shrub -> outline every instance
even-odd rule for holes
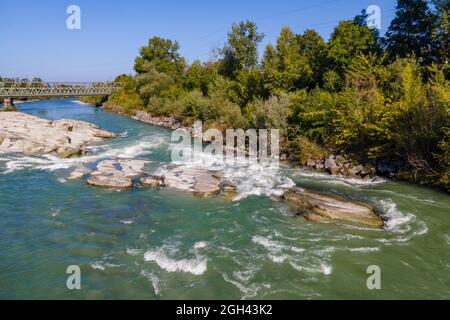
[[[299,136],[289,143],[288,150],[291,157],[293,161],[300,164],[305,165],[308,160],[313,160],[322,159],[327,155],[323,148],[306,137],[302,136]]]

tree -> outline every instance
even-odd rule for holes
[[[376,50],[377,43],[376,34],[366,26],[362,25],[357,21],[350,20],[348,21],[344,21],[339,23],[338,27],[335,28],[331,36],[331,38],[328,44],[328,58],[332,68],[342,76],[344,75],[345,71],[350,64],[352,60],[360,54],[368,55]]]
[[[149,41],[147,46],[140,49],[140,55],[135,60],[134,70],[139,74],[145,73],[144,63],[151,62],[156,71],[168,74],[176,79],[180,79],[186,66],[185,59],[178,53],[179,47],[178,42],[153,36]]]
[[[168,74],[163,72],[158,71],[153,63],[146,61],[142,66],[141,73],[136,76],[136,81],[137,87],[139,91],[140,96],[143,101],[145,106],[147,106],[151,98],[156,97],[160,97],[171,98],[174,96],[178,96],[173,94],[173,90],[176,85],[174,78]]]
[[[433,48],[433,35],[436,25],[436,18],[431,11],[426,0],[398,0],[396,8],[396,15],[389,27],[384,40],[387,51],[391,60],[393,60],[397,57],[404,58],[410,56],[414,56],[427,65],[436,60]]]
[[[125,109],[125,111],[130,111],[134,109],[140,109],[143,107],[143,103],[138,92],[137,86],[133,76],[124,74],[117,77],[114,81],[115,83],[119,83],[122,85],[121,89],[111,94],[108,99],[107,104],[108,107],[120,107]]]
[[[275,49],[272,45],[268,45],[263,60],[263,70],[267,89],[272,93],[277,94],[282,91],[292,91],[300,87],[304,87],[311,81],[312,75],[312,70],[305,55],[302,54],[300,44],[296,35],[288,27],[283,27],[277,41]]]
[[[450,2],[447,0],[434,0],[433,3],[435,8],[437,19],[437,29],[435,33],[435,43],[434,48],[436,48],[436,52],[437,60],[439,64],[448,65],[449,61],[450,45],[449,46],[450,32],[450,25],[449,21],[450,17]]]
[[[312,77],[310,85],[311,87],[321,82],[321,80],[326,69],[327,59],[326,44],[322,37],[315,31],[307,29],[303,34],[298,36],[298,40],[300,48],[301,53],[305,56],[308,62],[309,67],[312,72],[311,77]]]
[[[201,91],[204,95],[208,95],[208,87],[212,82],[217,75],[216,64],[212,62],[207,63],[203,65],[199,60],[195,60],[188,69],[185,76],[185,81],[184,81],[186,89],[191,90],[197,89]]]
[[[259,44],[265,36],[257,31],[257,27],[255,23],[247,20],[248,21],[242,21],[238,24],[233,24],[231,30],[228,34],[228,39],[227,43],[220,53],[223,55],[221,73],[231,78],[234,78],[239,70],[249,70],[255,68],[258,63],[258,55],[257,50]]]

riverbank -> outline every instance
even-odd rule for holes
[[[67,178],[73,180],[86,178],[86,183],[92,186],[121,189],[134,187],[134,179],[138,179],[141,187],[166,187],[191,192],[197,196],[204,197],[219,195],[231,200],[238,197],[242,191],[226,175],[225,168],[213,170],[200,166],[174,164],[168,171],[160,175],[149,175],[147,166],[151,166],[150,162],[136,158],[127,159],[111,157],[102,161],[81,161]],[[65,119],[52,121],[32,116],[19,112],[2,112],[0,116],[0,154],[6,154],[17,153],[29,156],[45,156],[49,154],[54,154],[61,158],[70,158],[86,155],[86,148],[106,138],[113,138],[117,135],[87,122]],[[286,186],[280,191],[279,198],[291,203],[295,212],[312,221],[336,221],[367,225],[371,227],[382,227],[384,223],[371,206],[354,202],[350,199],[338,198],[323,194],[312,193],[303,189]],[[169,124],[167,118],[156,120],[151,118],[152,124]],[[143,119],[144,114],[136,112],[137,119]],[[180,127],[173,120],[170,125]],[[232,167],[232,171],[240,169]]]
[[[449,251],[448,224],[449,196],[432,189],[388,180],[375,183],[326,174],[321,172],[283,166],[275,173],[256,167],[224,171],[241,192],[238,199],[231,201],[221,196],[203,197],[169,187],[142,187],[138,178],[133,178],[133,187],[124,189],[91,186],[87,182],[89,175],[73,180],[67,179],[76,166],[85,163],[92,171],[99,163],[111,159],[148,161],[149,175],[166,175],[172,168],[169,130],[138,121],[66,99],[31,103],[21,106],[21,112],[51,121],[66,119],[90,122],[118,136],[89,146],[88,154],[73,158],[61,158],[50,155],[1,154],[0,159],[0,265],[1,275],[0,298],[44,299],[347,299],[371,299],[375,295],[381,299],[440,299],[448,297],[448,262],[444,258]],[[375,228],[347,223],[317,223],[296,215],[288,203],[277,198],[281,191],[293,183],[304,189],[363,202],[380,209],[388,218],[384,228]],[[82,290],[67,290],[65,283],[67,266],[77,264],[82,273]],[[374,264],[380,266],[382,273],[382,290],[368,290],[366,268]]]
[[[293,167],[308,168],[333,175],[360,179],[368,181],[371,180],[376,181],[381,177],[394,180],[404,181],[412,183],[440,189],[450,194],[450,189],[446,183],[436,185],[429,177],[419,177],[417,173],[409,172],[407,168],[404,164],[383,159],[373,159],[367,162],[357,158],[344,154],[334,154],[330,152],[326,153],[320,158],[310,158],[300,162],[291,156],[288,149],[281,150],[280,159]],[[155,125],[174,130],[181,128],[188,132],[192,132],[192,127],[186,126],[174,117],[162,116],[153,116],[147,112],[142,110],[126,110],[119,106],[113,106],[106,103],[102,106],[105,110],[127,116],[131,118],[148,124]]]

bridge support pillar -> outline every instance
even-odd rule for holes
[[[4,98],[3,108],[4,107],[14,107],[14,103],[13,98]]]

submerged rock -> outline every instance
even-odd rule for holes
[[[64,158],[80,155],[84,147],[89,144],[101,141],[106,138],[110,138],[115,137],[115,134],[101,129],[97,126],[83,121],[71,120],[65,119],[52,121],[40,118],[19,112],[0,112],[0,153],[22,153],[30,155],[50,153],[55,152],[59,157]]]
[[[373,227],[382,227],[384,223],[382,219],[374,212],[373,208],[368,205],[335,196],[325,195],[300,189],[301,188],[293,187],[282,196],[282,198],[292,205],[298,213],[302,215],[307,219],[311,221],[326,221],[335,220],[367,225]]]

